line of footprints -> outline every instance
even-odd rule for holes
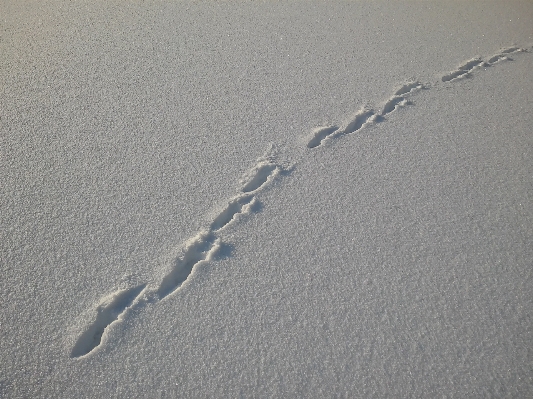
[[[71,352],[71,358],[82,358],[94,352],[105,340],[106,331],[112,323],[120,322],[132,308],[141,306],[145,303],[161,301],[181,288],[183,283],[188,279],[195,268],[203,262],[208,262],[214,259],[222,245],[222,233],[227,226],[237,221],[241,216],[254,212],[260,208],[257,196],[260,192],[279,176],[287,175],[291,168],[281,165],[276,159],[276,152],[273,146],[266,154],[257,160],[256,164],[247,174],[237,195],[230,199],[223,210],[216,216],[208,228],[200,232],[185,243],[180,255],[175,258],[169,271],[156,288],[145,284],[117,291],[103,298],[96,308],[96,317],[78,338]],[[408,99],[415,93],[424,89],[429,89],[431,85],[413,81],[401,86],[382,106],[380,112],[368,107],[362,108],[342,126],[325,126],[314,129],[307,144],[308,149],[314,149],[342,136],[358,132],[371,124],[385,121],[385,116],[400,108],[414,104]],[[490,67],[503,61],[511,60],[510,55],[520,53],[530,53],[533,48],[508,47],[485,59],[478,57],[467,61],[455,70],[443,75],[437,84],[452,82],[468,77],[477,69]]]

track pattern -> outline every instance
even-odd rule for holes
[[[289,173],[290,169],[285,168],[276,162],[276,150],[272,147],[261,157],[257,161],[255,166],[249,170],[241,181],[241,186],[235,196],[227,201],[207,229],[200,231],[185,243],[180,253],[173,261],[169,269],[156,288],[148,288],[147,283],[130,289],[118,291],[102,299],[96,309],[96,318],[79,337],[71,352],[71,358],[79,358],[90,354],[105,342],[105,333],[112,324],[121,320],[129,310],[135,307],[141,307],[148,302],[155,303],[164,299],[179,290],[190,277],[198,266],[215,259],[222,245],[222,234],[228,226],[259,208],[259,202],[256,196],[278,177]]]
[[[108,330],[112,325],[123,320],[131,309],[142,306],[147,303],[156,303],[179,291],[191,277],[198,266],[215,259],[223,244],[222,240],[225,229],[261,207],[257,196],[277,178],[289,174],[292,168],[280,164],[277,160],[277,153],[272,146],[245,175],[235,196],[229,199],[207,227],[185,242],[178,256],[176,256],[158,285],[153,287],[146,283],[127,289],[117,291],[104,297],[96,307],[96,317],[80,335],[71,352],[71,358],[85,358],[105,343]],[[505,48],[486,58],[476,57],[464,62],[454,70],[446,73],[435,83],[423,83],[416,81],[408,81],[395,90],[393,95],[384,101],[380,107],[373,108],[368,106],[360,107],[344,124],[316,127],[311,133],[306,146],[310,150],[325,146],[335,140],[349,134],[360,132],[368,126],[386,121],[390,115],[399,109],[414,104],[410,99],[420,90],[428,90],[435,85],[450,84],[471,76],[479,69],[491,67],[502,62],[512,60],[511,54],[532,53],[533,47],[523,48],[514,46]]]
[[[115,322],[120,321],[135,300],[145,288],[147,284],[144,284],[133,288],[117,291],[102,299],[96,310],[97,314],[96,318],[78,339],[71,352],[71,357],[80,357],[88,354],[101,344],[104,332]]]
[[[417,81],[413,82],[408,82],[400,87],[395,92],[384,104],[381,111],[377,112],[372,108],[365,106],[358,110],[341,129],[336,126],[321,127],[316,129],[312,132],[312,136],[307,145],[308,148],[312,149],[320,146],[330,140],[349,134],[358,132],[366,126],[374,123],[383,121],[385,116],[400,108],[404,107],[411,104],[407,99],[408,95],[424,88],[424,85]]]
[[[421,83],[417,81],[409,81],[398,88],[390,98],[385,101],[380,111],[376,111],[374,108],[367,106],[360,108],[347,122],[344,127],[340,128],[336,125],[319,127],[313,130],[307,145],[308,148],[313,149],[325,145],[332,140],[351,133],[356,133],[368,126],[377,123],[385,121],[385,117],[396,110],[411,105],[415,105],[409,100],[412,96],[421,90],[428,89],[438,84],[444,84],[457,81],[471,76],[476,70],[493,66],[501,62],[512,60],[509,55],[520,53],[530,52],[531,50],[514,46],[508,48],[502,49],[495,54],[485,59],[478,57],[473,58],[463,63],[456,69],[445,74],[440,78],[438,82],[428,83]]]

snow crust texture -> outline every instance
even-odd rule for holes
[[[0,398],[328,398],[532,397],[533,332],[533,113],[533,7],[530,0],[468,2],[446,1],[214,1],[166,0],[123,1],[5,0],[0,7],[0,198]]]
[[[208,230],[202,231],[187,241],[182,252],[174,261],[172,267],[155,290],[144,289],[148,283],[113,294],[111,302],[106,303],[106,297],[102,300],[105,304],[97,307],[97,318],[80,337],[72,351],[71,357],[81,357],[90,353],[102,344],[102,336],[108,326],[122,319],[132,303],[144,293],[144,298],[137,301],[136,306],[142,306],[146,302],[154,303],[177,291],[192,275],[196,267],[215,259],[222,245],[222,233],[225,228],[261,206],[256,196],[278,176],[288,174],[289,170],[276,163],[276,152],[272,146],[246,174],[241,183],[240,193],[228,200],[226,205],[214,219]],[[401,85],[386,102],[378,113],[371,108],[363,107],[341,128],[334,126],[315,128],[307,146],[310,150],[342,136],[358,132],[370,124],[385,121],[385,116],[400,108],[414,104],[406,99],[418,91],[431,88],[432,84],[414,81]],[[509,55],[515,53],[527,53],[528,49],[513,46],[502,50],[484,60],[480,58],[475,58],[462,64],[458,69],[443,76],[441,80],[446,83],[464,78],[480,67],[490,67],[504,60],[512,60]]]

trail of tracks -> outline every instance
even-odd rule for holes
[[[185,243],[181,252],[173,261],[161,282],[155,287],[150,287],[148,283],[115,292],[104,297],[96,307],[96,318],[84,331],[77,340],[71,352],[71,358],[80,358],[88,355],[105,343],[105,333],[110,325],[120,322],[132,308],[141,306],[147,302],[158,302],[181,289],[186,281],[191,278],[196,267],[202,263],[215,259],[222,244],[223,235],[226,227],[237,222],[260,207],[258,196],[274,179],[290,174],[290,168],[282,165],[277,161],[276,153],[272,147],[248,172],[240,188],[234,197],[229,199],[209,226],[192,237]],[[409,99],[422,90],[428,90],[436,85],[449,84],[468,77],[481,68],[490,67],[510,59],[511,55],[521,53],[531,53],[532,48],[508,47],[485,59],[478,57],[466,61],[455,70],[444,74],[438,82],[428,83],[421,83],[417,81],[409,81],[402,85],[376,110],[368,106],[360,108],[344,125],[318,127],[312,131],[306,147],[311,151],[343,136],[359,132],[369,125],[386,121],[388,115],[403,107],[414,105]]]

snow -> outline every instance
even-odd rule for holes
[[[219,2],[155,1],[135,2],[42,1],[10,2],[2,4],[0,140],[1,207],[0,268],[0,397],[458,397],[533,397],[532,361],[533,269],[533,112],[533,7],[529,1],[493,2]]]

